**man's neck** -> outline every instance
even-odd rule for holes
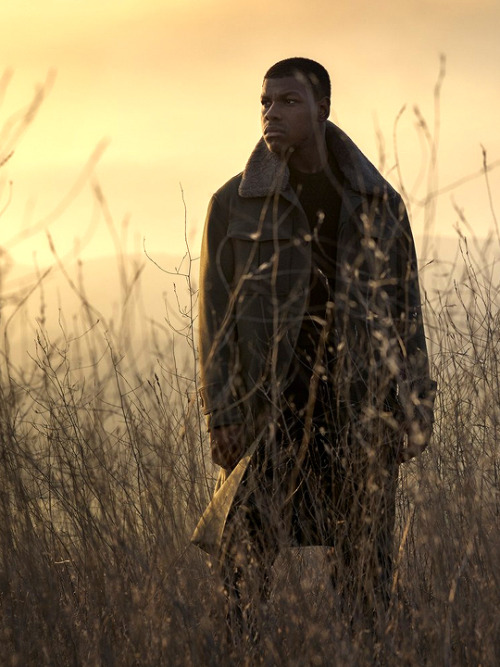
[[[306,149],[298,149],[291,151],[287,159],[288,164],[291,169],[299,171],[303,173],[313,173],[322,172],[328,163],[328,152],[324,135],[318,142],[318,144]]]

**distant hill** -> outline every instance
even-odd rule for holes
[[[489,283],[500,284],[500,245],[495,237],[490,239],[467,237],[463,239],[457,236],[452,237],[446,236],[437,237],[430,242],[424,243],[420,238],[416,237],[417,250],[419,255],[420,275],[421,283],[429,298],[453,291],[455,282],[459,285],[467,280],[468,269],[472,268],[477,277],[485,284]]]
[[[79,308],[83,297],[100,312],[107,317],[115,313],[133,287],[137,297],[140,292],[146,312],[152,316],[163,317],[165,295],[173,291],[174,284],[181,289],[186,280],[182,277],[173,275],[178,268],[184,274],[188,269],[187,259],[162,254],[149,258],[144,254],[132,254],[121,257],[108,256],[78,262],[74,261],[62,268],[55,264],[51,267],[38,270],[24,265],[15,265],[3,279],[2,292],[3,298],[15,299],[34,291],[28,298],[35,310],[43,298],[46,306],[67,309]],[[193,262],[193,278],[197,280],[198,262]],[[40,281],[40,276],[45,275],[44,279]]]
[[[71,263],[61,268],[56,266],[37,272],[25,266],[15,266],[4,276],[2,288],[2,330],[6,327],[11,354],[17,360],[27,353],[34,354],[36,336],[42,331],[52,342],[81,335],[91,327],[98,327],[100,331],[137,356],[145,354],[144,346],[155,330],[157,337],[165,339],[165,346],[171,344],[172,331],[167,323],[167,318],[177,328],[186,326],[190,307],[189,293],[186,278],[175,274],[177,269],[182,273],[188,272],[187,257],[181,264],[182,258],[163,254],[154,256],[154,263],[145,254],[121,257],[106,257]],[[194,262],[192,268],[193,280],[197,280],[198,262]]]
[[[44,331],[53,342],[68,336],[75,337],[95,326],[129,354],[136,357],[154,354],[155,345],[160,349],[169,346],[174,338],[181,347],[185,343],[182,334],[175,335],[168,322],[181,331],[190,324],[189,313],[191,306],[186,278],[181,274],[189,272],[188,259],[164,254],[153,255],[154,262],[144,254],[132,254],[121,257],[106,257],[71,263],[61,269],[56,264],[45,274],[24,266],[14,266],[2,278],[2,330],[6,327],[11,353],[20,358],[26,353],[33,354],[37,332]],[[432,302],[439,302],[438,293],[447,292],[454,298],[454,283],[464,280],[464,243],[460,252],[458,237],[439,237],[427,244],[416,238],[421,268],[421,283],[428,299]],[[485,248],[470,240],[469,250],[477,271],[484,271],[487,280],[492,272],[499,278],[500,248],[495,241]],[[200,262],[194,261],[191,268],[192,286],[196,290]]]

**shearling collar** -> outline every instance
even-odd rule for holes
[[[379,194],[384,191],[391,192],[392,188],[375,167],[346,134],[332,122],[328,121],[326,129],[326,139],[328,150],[336,157],[338,164],[346,179],[346,184],[353,190],[366,194]],[[238,191],[241,197],[265,197],[276,192],[283,192],[287,189],[289,182],[289,170],[285,163],[281,161],[279,157],[268,150],[263,138],[261,138],[252,153],[246,165]]]

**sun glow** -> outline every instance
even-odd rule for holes
[[[384,159],[389,176],[398,185],[393,139],[395,117],[407,105],[397,127],[398,153],[406,185],[415,181],[421,162],[428,160],[429,150],[412,109],[416,104],[431,129],[434,123],[433,91],[439,67],[439,52],[447,55],[447,70],[440,101],[439,185],[445,185],[482,169],[481,144],[485,146],[490,162],[500,159],[500,147],[495,110],[499,105],[500,90],[490,84],[499,71],[500,47],[496,32],[499,7],[483,0],[480,13],[464,0],[454,4],[456,11],[447,12],[448,0],[427,0],[425,13],[421,3],[357,3],[317,2],[312,7],[296,0],[280,0],[262,12],[263,0],[244,8],[224,0],[125,0],[121,2],[50,0],[42,2],[11,0],[2,3],[2,59],[11,69],[0,102],[0,129],[29,104],[37,84],[46,92],[38,113],[16,145],[11,159],[0,168],[0,210],[4,208],[1,245],[27,227],[46,219],[73,189],[96,147],[104,140],[107,146],[92,174],[106,194],[117,225],[129,217],[132,237],[181,254],[184,243],[184,212],[179,183],[184,191],[190,232],[197,245],[209,196],[228,178],[242,169],[259,135],[259,98],[262,73],[274,61],[292,54],[311,55],[329,67],[333,81],[333,119],[347,131],[377,165],[381,159],[379,138],[383,135]],[[50,229],[56,245],[66,252],[75,248],[93,218],[95,202],[90,177]],[[454,202],[474,217],[475,231],[485,234],[493,219],[481,180],[476,178],[453,193]],[[17,261],[30,261],[34,252],[52,262],[44,231],[9,249]],[[440,233],[451,233],[457,217],[448,196],[440,200]],[[104,230],[85,246],[91,256],[110,252],[109,234]],[[489,174],[495,204],[498,170]],[[415,230],[421,230],[420,213],[415,205]],[[394,32],[405,38],[395,44]]]

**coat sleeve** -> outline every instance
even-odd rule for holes
[[[400,242],[401,246],[398,253],[398,296],[397,301],[398,305],[397,322],[403,359],[401,376],[399,384],[399,399],[406,421],[410,421],[423,412],[433,422],[433,407],[436,389],[436,384],[430,377],[429,361],[422,312],[417,260],[415,246],[407,214],[403,202],[399,202],[399,215],[403,231]]]
[[[218,195],[214,195],[209,204],[203,237],[200,262],[199,307],[199,347],[201,382],[201,397],[205,415],[207,416],[209,429],[219,426],[242,423],[243,419],[236,399],[237,340],[235,320],[231,289],[234,270],[234,261],[231,240],[227,237],[228,217],[228,208]]]

